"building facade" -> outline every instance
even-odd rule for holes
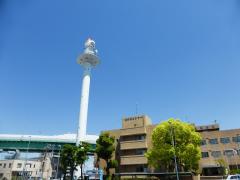
[[[228,169],[239,169],[240,167],[240,129],[222,130],[219,129],[219,125],[217,124],[211,124],[213,125],[203,126],[197,126],[196,129],[201,135],[202,137],[201,147],[202,153],[202,157],[200,161],[200,165],[201,169],[205,170],[206,172],[203,171],[204,174],[211,175],[211,173],[215,174],[218,172],[208,172],[210,168],[211,169],[216,169],[216,167],[224,166]]]
[[[147,159],[144,155],[148,148],[151,148],[151,135],[155,125],[152,125],[151,120],[148,116],[144,115],[142,116],[138,116],[126,118],[123,118],[122,123],[122,128],[120,129],[107,131],[110,135],[115,137],[116,146],[116,150],[113,158],[115,158],[119,163],[118,172],[147,172],[148,170],[148,164]]]
[[[144,155],[147,150],[152,147],[151,137],[153,130],[157,125],[151,124],[151,120],[148,116],[145,115],[141,116],[137,116],[125,118],[122,119],[122,129],[108,130],[104,132],[109,132],[110,135],[115,137],[116,152],[112,157],[119,162],[119,166],[116,171],[121,173],[134,172],[152,172],[153,170],[149,168],[147,159]],[[239,152],[240,140],[240,129],[224,130],[220,130],[218,124],[212,124],[214,125],[202,126],[195,126],[197,132],[199,132],[202,137],[201,148],[202,157],[199,163],[200,171],[204,170],[206,174],[211,174],[206,169],[223,166],[223,162],[224,164],[231,169],[235,169],[240,168],[240,156]],[[212,172],[212,174],[217,174],[216,172]]]
[[[4,179],[9,180],[14,179],[18,179],[22,177],[34,179],[50,179],[50,178],[52,175],[52,171],[51,162],[50,158],[47,158],[43,160],[22,160],[18,159],[4,160],[0,160],[0,179]]]

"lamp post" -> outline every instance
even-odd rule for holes
[[[232,148],[233,152],[235,163],[237,169],[238,171],[238,167],[237,160],[235,158],[236,155],[237,157],[237,150],[233,149]]]
[[[238,157],[237,155],[238,159],[237,157],[237,162],[239,161],[240,149],[240,145],[239,147],[240,143],[239,145],[240,139],[239,141],[240,137],[238,133],[237,136],[237,153]],[[237,164],[237,170],[238,168],[238,162]]]
[[[176,156],[175,149],[174,133],[174,130],[172,125],[171,122],[168,122],[170,126],[171,139],[173,148],[174,148],[174,159],[175,167],[176,175],[176,179],[179,180],[178,168]]]
[[[31,141],[31,136],[29,136],[29,140],[27,148],[26,156],[25,157],[25,161],[22,172],[22,176],[25,180],[25,173],[27,162],[28,154]]]
[[[61,150],[61,145],[58,145],[59,149],[59,152],[57,164],[57,168],[56,172],[55,179],[57,179],[59,167],[59,162]]]

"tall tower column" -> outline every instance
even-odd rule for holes
[[[79,121],[78,130],[77,134],[76,145],[79,145],[81,141],[84,141],[86,134],[87,123],[88,107],[89,98],[90,82],[91,71],[92,67],[94,67],[99,63],[99,59],[97,56],[97,51],[95,48],[95,42],[91,39],[89,38],[85,43],[85,49],[83,54],[81,54],[77,61],[78,63],[79,64],[83,66],[84,70],[82,82],[81,102],[80,105]]]

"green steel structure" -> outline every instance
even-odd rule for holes
[[[67,141],[49,140],[28,140],[10,139],[1,139],[0,137],[0,151],[14,151],[17,149],[20,151],[37,152],[54,151],[58,151],[66,144],[70,144],[75,145],[76,143],[71,140]],[[91,146],[91,152],[94,152],[95,150],[96,145],[91,143],[89,143]]]

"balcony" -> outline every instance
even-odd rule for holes
[[[124,141],[120,142],[120,150],[136,149],[142,149],[147,148],[147,145],[146,140],[136,140],[134,141]]]
[[[143,155],[135,155],[131,156],[121,156],[121,161],[120,161],[121,163],[119,164],[124,165],[130,165],[143,164],[147,164],[147,158]]]

